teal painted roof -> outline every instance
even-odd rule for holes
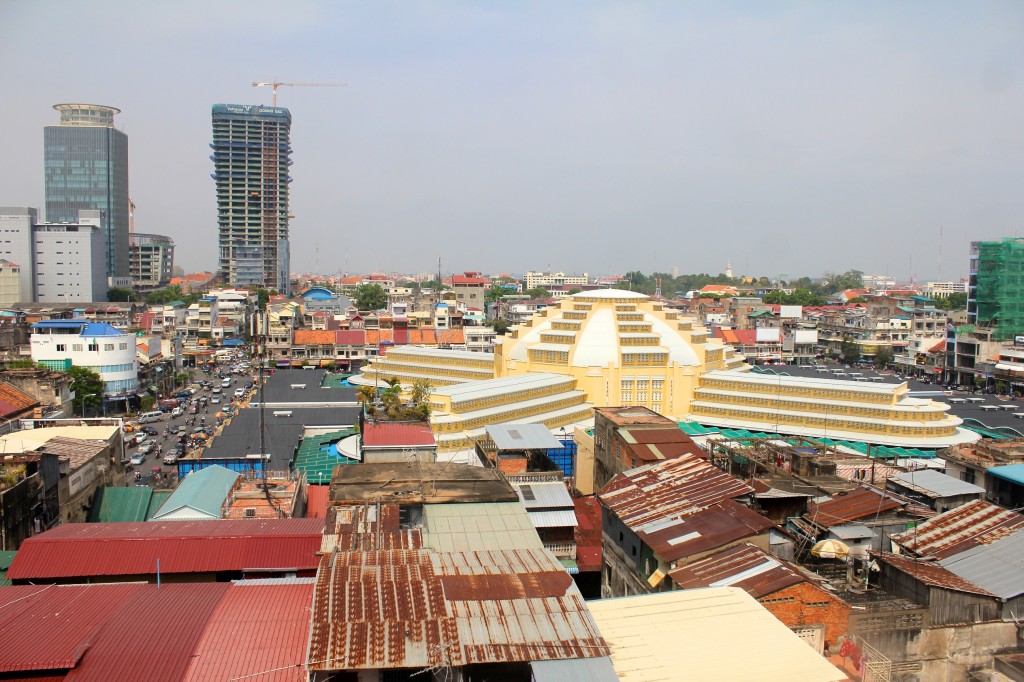
[[[338,454],[334,445],[341,440],[356,433],[354,429],[347,429],[304,438],[300,444],[295,458],[294,469],[305,473],[308,482],[312,484],[329,483],[335,466],[343,464],[355,464],[356,462]]]
[[[866,456],[882,459],[911,458],[935,458],[937,453],[933,450],[876,445],[872,445],[862,442],[839,440],[822,437],[811,437],[812,439],[826,445],[846,447]],[[695,422],[679,422],[680,429],[691,436],[701,436],[711,434],[718,434],[729,439],[768,438],[785,441],[791,445],[795,445],[799,442],[790,435],[762,432],[756,432],[743,429],[724,429],[716,427],[705,427]]]
[[[99,522],[137,522],[147,520],[147,513],[149,509],[153,492],[152,488],[147,486],[109,487],[100,488],[89,512],[87,521],[92,523]]]
[[[986,474],[992,476],[1020,485],[1024,485],[1024,464],[1014,464],[997,467],[987,468]]]
[[[191,473],[185,477],[152,518],[156,520],[171,519],[193,520],[206,518],[221,519],[223,505],[240,474],[218,465],[214,465]]]

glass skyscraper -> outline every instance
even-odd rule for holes
[[[275,289],[285,295],[290,295],[289,258],[289,183],[291,114],[286,108],[227,104],[217,104],[212,107],[213,141],[211,145],[218,212],[219,242],[219,273],[226,283],[235,286],[255,285]]]
[[[53,107],[60,113],[60,124],[44,126],[45,215],[48,223],[77,222],[79,210],[97,210],[102,212],[101,230],[105,247],[106,277],[129,277],[129,223],[128,150],[127,135],[114,128],[114,116],[121,111],[112,107],[88,104],[58,104]]]

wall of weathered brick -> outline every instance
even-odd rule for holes
[[[825,591],[809,583],[799,583],[757,600],[778,619],[789,627],[812,625],[825,625],[825,642],[834,648],[839,637],[847,633],[850,610],[849,605]]]

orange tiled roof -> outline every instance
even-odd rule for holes
[[[301,329],[294,332],[294,345],[334,345],[335,341],[335,332],[330,330],[313,330]]]
[[[197,273],[189,273],[185,275],[185,279],[192,282],[206,282],[214,278],[214,273],[202,272]]]
[[[451,329],[449,330],[439,330],[437,333],[437,342],[440,344],[452,344],[452,345],[465,343],[465,337],[463,329]]]
[[[7,419],[12,418],[26,411],[39,405],[39,401],[6,383],[0,383],[0,419]]]

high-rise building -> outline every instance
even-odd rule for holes
[[[992,328],[994,339],[1000,341],[1013,340],[1018,336],[1024,335],[1024,239],[1009,238],[998,241],[973,241],[971,246],[967,309],[968,323]]]
[[[286,108],[227,104],[217,104],[212,107],[213,140],[212,145],[218,212],[219,242],[219,274],[228,285],[244,287],[254,285],[275,289],[289,296],[289,183],[291,114]]]
[[[57,303],[107,301],[108,282],[105,257],[106,253],[101,210],[80,210],[78,214],[78,220],[73,223],[41,223],[33,226],[34,274],[34,301]]]
[[[128,148],[127,135],[114,128],[114,116],[121,111],[112,107],[89,104],[58,104],[53,107],[60,113],[60,124],[44,126],[45,213],[48,223],[77,222],[79,210],[97,210],[102,212],[101,227],[105,250],[105,277],[129,278],[129,237]]]
[[[38,221],[38,209],[26,207],[0,207],[0,257],[20,266],[20,281],[21,301],[26,302],[34,301],[34,265],[32,242],[33,237],[32,233],[33,227]]]
[[[130,265],[132,281],[135,288],[143,290],[153,290],[167,285],[171,279],[174,262],[174,242],[170,237],[154,234],[132,233],[130,240]]]

